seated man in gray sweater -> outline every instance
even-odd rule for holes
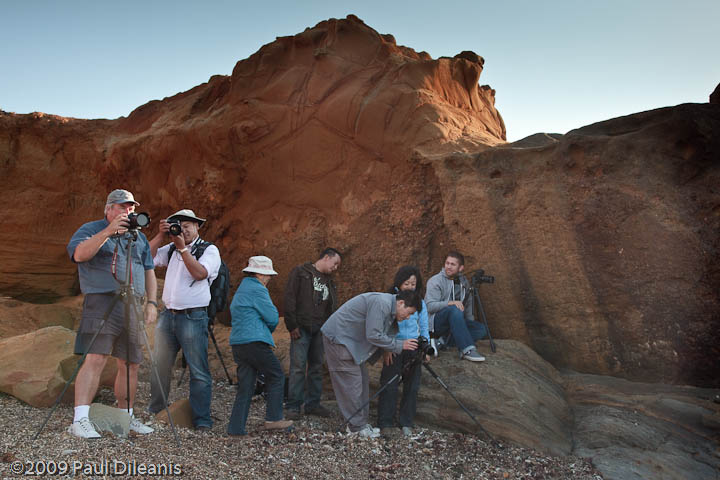
[[[361,294],[349,300],[330,316],[321,329],[328,368],[338,406],[343,416],[348,422],[348,432],[371,438],[379,437],[379,429],[374,429],[369,423],[369,378],[367,368],[367,362],[373,363],[382,356],[383,350],[398,354],[405,350],[416,350],[417,339],[396,340],[398,328],[397,323],[404,320],[417,311],[422,309],[421,297],[414,291],[401,291],[397,295],[373,292]]]
[[[488,334],[485,325],[475,321],[473,313],[473,301],[468,280],[463,274],[464,266],[464,256],[458,252],[452,251],[446,257],[444,268],[427,282],[425,301],[427,306],[430,330],[443,337],[447,337],[449,346],[456,345],[461,359],[477,362],[485,361],[485,357],[476,351],[475,342]]]

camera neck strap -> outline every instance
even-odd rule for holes
[[[111,272],[115,280],[119,283],[123,283],[117,277],[117,266],[118,252],[120,244],[120,238],[117,238],[115,242],[115,246],[111,264]],[[132,275],[132,259],[130,259],[130,263],[129,267],[126,263],[126,268],[130,268],[130,283],[132,284],[133,280]],[[128,240],[128,249],[130,244]]]

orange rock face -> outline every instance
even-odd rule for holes
[[[718,242],[718,111],[716,105],[691,105],[631,116],[587,127],[565,136],[545,136],[507,146],[503,121],[494,107],[494,90],[478,84],[484,60],[470,51],[439,60],[398,45],[353,17],[326,21],[295,36],[279,38],[236,65],[231,76],[216,76],[192,90],[139,107],[127,119],[87,121],[37,114],[28,115],[0,114],[0,200],[4,204],[0,256],[0,293],[39,302],[77,293],[76,273],[64,247],[79,224],[102,216],[103,200],[113,188],[128,188],[156,220],[184,207],[210,219],[200,234],[218,245],[237,282],[249,256],[261,253],[272,258],[279,275],[270,285],[271,294],[280,308],[284,284],[291,267],[313,258],[324,246],[335,246],[346,254],[337,277],[341,299],[369,290],[385,290],[398,266],[415,262],[427,276],[439,271],[446,251],[454,247],[468,255],[468,270],[483,266],[498,282],[480,288],[492,331],[498,336],[521,340],[557,366],[655,381],[717,384],[717,328]]]

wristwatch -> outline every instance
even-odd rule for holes
[[[181,255],[187,251],[188,251],[188,248],[186,247],[183,248],[178,250],[178,251]]]
[[[155,301],[151,300],[147,300],[146,302],[147,304],[151,304],[155,306],[157,309],[158,307],[158,303]]]

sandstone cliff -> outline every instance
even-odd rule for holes
[[[482,266],[498,281],[480,288],[492,331],[497,337],[521,340],[557,367],[651,381],[718,386],[718,266],[720,111],[717,104],[681,105],[607,121],[561,135],[546,135],[507,145],[503,120],[494,107],[494,90],[478,84],[484,60],[470,51],[438,60],[400,45],[351,16],[346,19],[325,21],[295,36],[279,38],[236,65],[231,76],[216,76],[192,90],[141,106],[125,118],[114,120],[77,120],[42,114],[18,115],[0,112],[0,201],[4,204],[0,237],[0,293],[43,303],[77,293],[76,272],[65,251],[67,240],[80,223],[100,217],[106,192],[119,187],[130,189],[155,219],[187,206],[210,219],[202,235],[218,244],[236,280],[249,255],[267,254],[281,274],[271,285],[271,294],[280,307],[286,275],[293,266],[312,258],[323,246],[333,245],[346,253],[338,279],[342,300],[363,291],[384,289],[399,265],[416,262],[427,276],[438,272],[448,248],[466,252],[469,270]]]

